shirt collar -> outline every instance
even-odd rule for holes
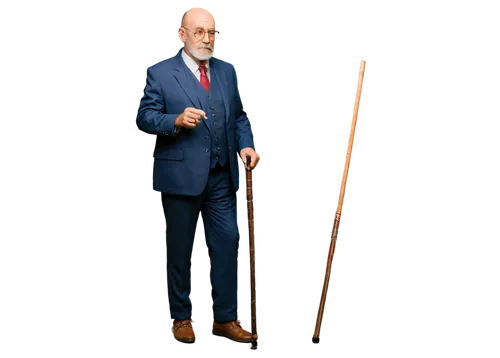
[[[199,71],[199,66],[195,60],[188,55],[187,54],[183,48],[181,55],[185,63],[192,72],[195,73],[198,71]],[[207,69],[207,73],[208,72],[210,67],[209,64],[210,61],[206,60],[208,61],[205,61],[205,65]]]

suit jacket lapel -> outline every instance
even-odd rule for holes
[[[229,109],[229,103],[226,91],[227,87],[227,80],[224,72],[217,66],[216,62],[211,59],[210,62],[211,72],[211,76],[212,76],[216,77],[220,91],[221,92],[224,103],[225,111],[225,118],[226,122],[228,121],[230,112]]]
[[[198,93],[197,89],[193,86],[197,83],[187,76],[191,74],[187,71],[190,71],[185,64],[182,58],[181,54],[182,48],[176,56],[177,64],[173,68],[174,72],[173,74],[182,89],[188,97],[193,105],[194,108],[202,109],[206,114],[207,110],[203,105],[197,93]],[[211,129],[205,118],[201,119],[205,124],[209,130]]]

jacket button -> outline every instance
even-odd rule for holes
[[[210,106],[210,109],[213,110],[215,108],[212,106]]]
[[[206,153],[209,152],[209,149],[204,149],[205,154]]]
[[[209,136],[205,136],[205,139],[209,139],[210,137]]]

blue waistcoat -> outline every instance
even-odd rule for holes
[[[210,87],[208,92],[203,88],[195,76],[191,73],[190,78],[197,82],[196,87],[198,91],[198,96],[206,112],[210,126],[210,136],[211,146],[210,144],[211,160],[210,167],[213,169],[218,161],[221,166],[225,166],[228,162],[228,148],[226,126],[226,120],[224,103],[221,90],[220,90],[216,75],[212,71],[210,83]],[[186,70],[190,72],[186,65]]]

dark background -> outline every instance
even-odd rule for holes
[[[260,325],[265,327],[265,352],[276,352],[289,349],[301,351],[327,351],[350,345],[360,334],[357,322],[367,319],[370,306],[377,296],[373,281],[373,261],[377,245],[370,230],[371,205],[376,199],[376,186],[372,180],[377,137],[373,135],[377,117],[372,115],[369,121],[363,121],[363,147],[361,167],[353,170],[352,184],[356,189],[350,197],[354,203],[354,209],[346,209],[344,226],[347,243],[344,256],[337,258],[337,303],[329,307],[329,336],[320,347],[307,345],[308,338],[304,336],[304,328],[310,328],[312,323],[311,306],[316,302],[311,289],[319,287],[319,257],[325,254],[319,243],[327,238],[325,209],[328,201],[335,198],[337,183],[335,179],[335,152],[343,152],[345,134],[341,119],[343,105],[352,101],[351,50],[342,51],[347,55],[336,54],[330,59],[316,57],[301,44],[292,42],[262,40],[255,19],[263,17],[262,10],[246,4],[227,6],[218,2],[210,2],[208,7],[216,7],[218,16],[224,15],[223,35],[225,56],[233,56],[233,61],[241,63],[241,86],[249,94],[244,96],[248,111],[255,114],[257,143],[265,153],[265,176],[257,176],[257,231],[265,233],[265,254],[257,260],[257,278],[264,281],[264,296],[259,296]],[[130,177],[132,184],[128,194],[133,201],[134,235],[129,231],[129,243],[135,246],[135,257],[129,258],[137,264],[127,269],[134,271],[125,283],[133,292],[137,304],[143,305],[143,312],[136,318],[142,323],[140,333],[163,349],[179,349],[173,345],[167,345],[168,329],[163,264],[158,265],[158,250],[160,246],[160,210],[158,196],[151,192],[151,138],[136,137],[130,115],[127,120],[127,140],[130,145]],[[135,111],[137,89],[144,85],[144,65],[152,62],[153,56],[168,55],[176,46],[173,16],[182,14],[183,2],[177,2],[165,16],[165,25],[158,32],[151,29],[143,33],[135,51],[122,60],[126,82],[126,108],[129,114]],[[192,349],[209,349],[206,334],[209,316],[207,277],[208,260],[204,246],[200,239],[195,258],[193,278],[193,294],[195,319],[201,319],[200,333],[204,344]],[[241,297],[241,319],[248,319],[248,274],[246,252],[247,239],[246,226],[242,220]],[[240,351],[245,348],[216,344],[212,348]],[[273,31],[269,37],[280,37],[284,32]]]

